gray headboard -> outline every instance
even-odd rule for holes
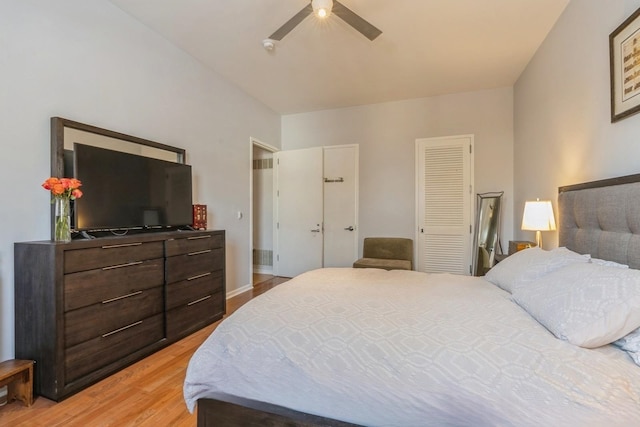
[[[559,216],[559,245],[580,253],[589,253],[594,257],[626,264],[633,268],[640,269],[640,174],[562,187],[559,188],[558,202]]]

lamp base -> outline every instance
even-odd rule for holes
[[[541,250],[542,248],[542,238],[541,231],[537,230],[539,231],[536,231],[536,244]]]

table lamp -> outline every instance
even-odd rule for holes
[[[551,231],[556,230],[555,220],[551,201],[541,201],[538,199],[535,201],[526,201],[525,204],[521,229],[529,231],[536,231],[536,245],[540,248],[542,248],[542,240],[541,231]]]

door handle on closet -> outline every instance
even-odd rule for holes
[[[313,229],[309,231],[316,233],[317,233],[321,232],[320,231],[319,227],[318,229]]]
[[[349,227],[344,228],[344,230],[350,231],[354,231],[354,227],[353,226],[349,226]]]

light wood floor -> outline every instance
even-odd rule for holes
[[[0,408],[0,426],[83,426],[196,426],[196,415],[188,412],[183,399],[182,388],[187,365],[192,355],[199,345],[207,338],[220,322],[209,326],[109,377],[61,402],[57,403],[39,396],[31,407],[26,408],[19,402],[13,402]],[[254,275],[254,289],[227,300],[227,316],[248,301],[289,279],[262,275],[258,276]]]

